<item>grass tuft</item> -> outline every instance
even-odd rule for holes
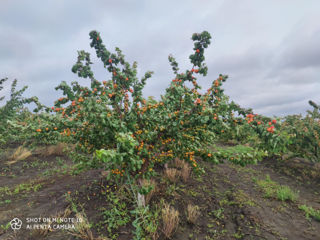
[[[164,234],[167,238],[171,238],[178,226],[179,222],[179,212],[172,207],[171,208],[169,204],[164,204],[164,209],[163,207],[162,211],[163,229],[162,230]]]
[[[195,206],[190,204],[188,204],[187,209],[187,221],[190,223],[195,224],[200,214],[200,209],[196,204]]]

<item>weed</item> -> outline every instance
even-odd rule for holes
[[[168,195],[174,195],[176,191],[177,192],[180,188],[177,186],[175,185],[177,184],[171,184],[167,187],[167,191],[166,191]]]
[[[218,209],[213,211],[213,215],[218,219],[223,219],[224,217],[224,213],[223,215],[224,209],[225,208],[220,208]]]
[[[188,191],[188,194],[192,196],[192,197],[196,197],[200,194],[198,192],[194,191],[191,189]]]
[[[1,223],[0,228],[0,235],[8,230],[11,224],[10,223],[9,221],[6,225],[2,225]]]
[[[177,169],[173,168],[168,168],[165,170],[165,174],[168,179],[172,182],[176,182],[178,173]]]
[[[8,164],[12,164],[18,161],[23,160],[24,160],[32,155],[32,153],[27,149],[21,146],[19,147],[18,147],[11,157],[12,161],[8,162]]]
[[[200,214],[200,210],[199,206],[195,205],[196,206],[189,204],[188,203],[187,210],[187,221],[190,223],[195,224]]]
[[[242,239],[244,236],[244,234],[240,232],[236,232],[238,233],[233,233],[235,234],[231,235],[237,239]]]
[[[4,204],[10,204],[11,202],[11,200],[9,199],[7,199],[3,201],[0,201],[0,206]]]
[[[187,181],[189,177],[191,172],[191,168],[187,163],[183,162],[183,165],[181,171],[181,175],[184,182],[188,182]]]
[[[42,184],[41,183],[35,184],[36,183],[32,181],[29,183],[23,183],[18,185],[11,189],[7,187],[1,187],[0,190],[0,196],[9,195],[9,196],[18,194],[22,192],[31,192],[29,191],[37,192],[42,186]]]
[[[179,223],[179,212],[172,207],[171,208],[169,204],[164,204],[162,211],[163,228],[162,230],[164,234],[167,238],[170,238],[173,234],[177,228]]]
[[[308,207],[307,205],[301,205],[300,204],[299,209],[304,211],[306,215],[306,217],[309,221],[310,220],[310,216],[314,218],[316,220],[320,222],[320,209],[318,210],[313,209],[312,207]]]
[[[146,239],[150,239],[149,237],[154,240],[158,239],[158,232],[157,234],[158,225],[159,211],[157,208],[155,212],[150,211],[149,206],[144,207],[143,206],[139,207],[130,212],[135,215],[135,219],[132,223],[132,224],[135,228],[134,234],[135,236],[134,240]]]
[[[111,208],[107,209],[105,208],[101,208],[101,210],[103,210],[102,214],[104,219],[103,223],[107,226],[107,229],[112,238],[117,238],[117,235],[115,234],[112,235],[112,232],[117,229],[121,226],[125,226],[130,220],[130,218],[128,210],[125,202],[121,201],[120,200],[116,195],[115,193],[111,192],[107,197],[108,201],[111,205]]]
[[[73,229],[68,229],[68,233],[81,239],[90,240],[94,240],[93,234],[90,228],[91,228],[91,225],[90,225],[88,220],[84,213],[78,213],[80,212],[76,213],[76,217],[77,219],[81,219],[81,221],[78,221],[74,223],[75,228]]]
[[[287,186],[280,186],[277,191],[277,196],[278,200],[285,201],[287,200],[294,201],[297,199],[298,195],[298,193],[293,191]]]
[[[57,164],[60,166],[62,166],[64,164],[64,160],[60,157],[56,157]]]
[[[156,182],[152,179],[142,179],[141,184],[143,188],[148,189],[148,191],[145,195],[145,204],[148,204],[150,201],[156,190]]]
[[[280,185],[277,183],[271,180],[269,175],[267,175],[265,180],[256,180],[257,185],[263,190],[265,194],[264,196],[268,198],[270,198],[272,197],[282,201],[291,200],[289,201],[294,201],[296,200],[298,196],[298,192],[295,192],[288,187],[289,186]]]
[[[185,166],[185,161],[178,158],[175,158],[175,167],[178,168],[183,168],[184,164]]]

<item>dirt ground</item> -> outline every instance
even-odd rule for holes
[[[226,163],[215,165],[206,162],[202,163],[206,173],[200,177],[193,176],[185,183],[179,178],[175,184],[165,182],[161,176],[157,177],[157,190],[151,201],[151,205],[156,205],[161,198],[168,202],[179,211],[180,220],[178,228],[172,238],[178,240],[195,239],[199,240],[222,239],[241,239],[320,240],[320,223],[314,219],[307,219],[304,212],[298,208],[304,204],[320,210],[320,177],[318,165],[312,164],[302,159],[291,159],[283,162],[267,159],[256,165],[242,167]],[[14,150],[13,146],[0,153],[0,240],[13,239],[30,240],[43,239],[47,240],[60,239],[64,240],[81,239],[69,234],[64,230],[55,230],[51,231],[26,229],[27,218],[32,218],[62,216],[72,207],[68,197],[72,198],[84,211],[90,223],[94,223],[101,221],[102,217],[98,209],[102,207],[109,207],[106,198],[105,187],[111,184],[105,180],[102,170],[96,169],[74,174],[72,161],[66,155],[53,153],[46,156],[33,154],[24,159],[14,162],[10,158]],[[280,185],[288,186],[299,193],[296,201],[281,201],[274,197],[266,197],[262,189],[256,181],[267,179],[267,174],[272,181]],[[201,215],[195,224],[188,223],[186,217],[186,207],[189,204],[200,206]],[[120,240],[132,239],[132,224],[129,223],[117,231]],[[14,218],[22,219],[22,225],[21,229],[14,231],[7,224]],[[93,224],[92,231],[95,237],[109,235],[106,229],[99,229]],[[159,231],[159,239],[165,239],[163,233]],[[69,213],[69,217],[74,217],[74,213]]]

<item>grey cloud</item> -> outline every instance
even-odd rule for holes
[[[289,43],[281,57],[281,61],[280,68],[301,68],[320,67],[320,44],[319,46],[320,38],[320,23],[311,35],[304,32],[298,33],[298,37],[293,39],[293,41],[291,44]]]
[[[94,30],[99,31],[105,44],[112,52],[116,46],[122,49],[128,62],[138,61],[138,74],[141,79],[145,71],[152,70],[156,74],[148,81],[144,92],[145,96],[152,95],[157,98],[166,88],[174,76],[167,58],[171,52],[176,58],[182,71],[191,67],[188,57],[192,53],[193,43],[190,39],[193,32],[209,31],[212,35],[212,43],[205,54],[209,70],[208,77],[198,79],[205,90],[220,72],[230,77],[225,85],[226,93],[234,100],[247,107],[253,107],[256,111],[267,114],[281,114],[296,111],[304,112],[311,96],[316,102],[319,90],[319,48],[316,43],[320,41],[318,21],[302,23],[300,28],[293,28],[303,15],[309,19],[311,9],[318,5],[309,5],[298,1],[292,2],[294,8],[287,9],[286,4],[278,5],[278,1],[271,1],[261,4],[245,1],[238,3],[231,1],[206,1],[170,1],[135,1],[131,0],[117,1],[66,1],[58,0],[53,2],[33,1],[20,2],[12,0],[1,3],[0,16],[0,74],[18,79],[22,85],[30,85],[26,94],[37,95],[45,104],[50,104],[62,94],[53,89],[63,80],[70,82],[77,79],[83,85],[88,84],[88,80],[80,79],[70,71],[77,58],[77,50],[85,50],[91,53],[94,64],[93,69],[97,79],[102,80],[110,78],[89,45],[89,31]],[[299,103],[299,107],[292,108],[291,102]],[[314,20],[320,20],[317,14]],[[273,17],[269,18],[272,10]],[[308,31],[304,30],[307,25]]]

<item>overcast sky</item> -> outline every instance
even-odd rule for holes
[[[205,53],[206,61],[209,69],[207,77],[198,79],[205,90],[220,73],[230,75],[224,87],[230,98],[244,107],[252,107],[256,113],[270,116],[303,113],[310,108],[307,102],[311,99],[320,104],[320,0],[240,0],[185,0],[181,1],[131,0],[87,0],[23,0],[0,0],[0,78],[8,77],[11,81],[18,78],[19,86],[29,85],[25,96],[38,96],[41,102],[49,106],[63,93],[54,89],[61,81],[71,82],[76,80],[87,85],[88,79],[80,79],[70,70],[77,59],[77,50],[84,50],[91,53],[95,78],[99,80],[107,80],[111,77],[96,56],[94,50],[90,48],[89,31],[95,30],[99,31],[106,47],[113,52],[115,47],[120,47],[129,62],[138,61],[139,77],[149,70],[156,72],[148,82],[144,91],[145,96],[154,96],[158,99],[174,76],[168,61],[168,55],[173,54],[183,71],[191,66],[188,56],[192,53],[193,44],[191,37],[194,32],[209,31],[213,41]],[[8,86],[0,95],[8,93]]]

